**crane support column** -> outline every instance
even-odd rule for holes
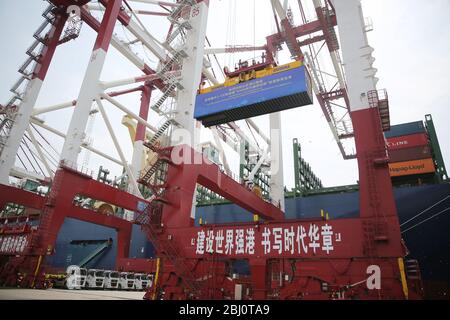
[[[131,167],[132,172],[135,177],[139,177],[139,174],[145,161],[144,148],[143,143],[146,137],[146,126],[139,122],[138,121],[136,128],[136,132],[133,145],[133,153]],[[152,91],[152,87],[146,83],[142,88],[141,98],[141,102],[139,116],[143,119],[147,121]]]
[[[0,183],[8,184],[10,171],[14,165],[17,153],[22,139],[29,125],[31,115],[42,86],[62,32],[67,18],[67,15],[58,15],[49,33],[47,42],[44,48],[38,63],[33,71],[32,78],[27,87],[10,132],[5,145],[0,155]]]
[[[189,22],[192,27],[187,33],[186,38],[186,48],[184,48],[187,57],[182,60],[181,82],[183,89],[178,91],[177,100],[177,114],[175,118],[176,122],[179,123],[182,131],[174,130],[174,142],[182,137],[190,141],[181,141],[181,144],[188,144],[194,148],[197,142],[196,135],[195,120],[193,116],[197,92],[201,79],[203,65],[204,47],[206,32],[208,12],[208,2],[204,1],[192,6],[189,15]]]
[[[80,91],[78,97],[76,106],[73,113],[61,155],[61,159],[69,163],[76,163],[83,140],[87,123],[93,100],[100,94],[99,79],[106,57],[107,52],[112,36],[114,27],[118,17],[123,0],[109,0],[98,33],[96,40]]]
[[[182,61],[181,82],[183,89],[178,91],[177,96],[177,114],[175,117],[176,122],[179,123],[181,128],[174,130],[172,137],[173,139],[172,144],[187,144],[196,149],[200,136],[199,128],[196,128],[196,121],[193,116],[197,92],[200,83],[203,66],[204,51],[209,5],[209,1],[201,1],[191,7],[189,14],[189,22],[193,29],[187,30],[185,51],[188,56]],[[196,194],[194,194],[192,201],[191,217],[195,219]]]
[[[376,70],[372,65],[375,60],[372,56],[373,48],[369,46],[367,37],[365,32],[363,14],[360,0],[333,0],[339,27],[339,33],[345,68],[351,115],[354,131],[359,171],[360,197],[360,217],[370,224],[364,230],[371,230],[369,237],[372,243],[368,247],[367,255],[375,255],[377,251],[373,251],[375,244],[379,245],[381,240],[391,242],[401,241],[396,210],[388,164],[388,159],[378,105],[377,93],[376,88]],[[387,239],[386,228],[395,228],[398,232],[398,239]],[[392,217],[398,223],[388,226],[383,222],[385,217]]]

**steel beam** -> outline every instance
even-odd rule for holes
[[[75,109],[70,122],[67,134],[67,138],[64,144],[61,154],[61,160],[65,160],[76,164],[82,143],[84,137],[88,119],[91,110],[92,102],[100,93],[99,78],[102,71],[106,56],[113,33],[114,26],[119,15],[122,3],[122,0],[109,0],[100,26],[96,40],[80,91]]]
[[[29,124],[32,113],[50,64],[53,57],[65,24],[67,17],[59,15],[56,19],[48,35],[48,40],[39,60],[34,69],[31,81],[27,85],[24,97],[18,109],[19,109],[8,137],[7,142],[0,155],[0,183],[6,184],[9,183],[9,178],[10,170],[14,165],[17,153],[22,139]]]

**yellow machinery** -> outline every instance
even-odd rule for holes
[[[293,62],[279,66],[274,67],[272,64],[267,65],[264,69],[260,70],[251,70],[240,72],[236,77],[235,75],[237,72],[230,73],[226,79],[224,83],[206,88],[202,88],[199,90],[199,94],[209,93],[221,88],[228,87],[250,80],[262,78],[282,72],[298,68],[302,66],[302,61],[293,61]]]
[[[143,165],[138,170],[141,171],[155,163],[157,159],[157,154],[148,148],[144,148],[141,164]],[[122,117],[122,124],[127,127],[132,143],[136,142],[135,141],[137,123],[134,119],[127,115]],[[150,140],[154,136],[150,132],[146,130],[145,140]],[[161,140],[165,138],[163,135],[162,137],[158,139],[156,143],[161,143]]]

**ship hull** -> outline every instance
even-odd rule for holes
[[[394,193],[403,236],[411,257],[419,261],[427,298],[447,298],[450,294],[450,234],[447,230],[450,226],[450,215],[445,210],[450,207],[450,184],[437,184],[411,187],[402,187],[394,188]],[[49,260],[50,266],[58,268],[64,268],[71,264],[77,264],[96,247],[92,244],[73,244],[78,243],[82,240],[113,240],[111,247],[88,264],[89,268],[114,269],[117,248],[116,233],[114,229],[96,225],[72,219],[66,219],[58,236],[55,253]],[[359,191],[286,198],[286,219],[305,219],[321,217],[321,212],[327,213],[330,219],[350,218],[358,216],[359,208]],[[198,207],[196,213],[196,224],[202,219],[203,223],[214,224],[253,221],[253,215],[234,204],[215,205]],[[130,258],[150,258],[154,256],[154,249],[138,225],[134,225],[130,247]],[[233,269],[237,273],[248,273],[246,262],[237,261]]]

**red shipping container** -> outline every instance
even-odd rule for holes
[[[429,144],[428,137],[426,133],[418,133],[420,134],[415,134],[400,136],[398,137],[388,138],[387,141],[388,150],[396,150],[400,149],[416,147],[428,145]]]
[[[426,145],[426,146],[415,147],[411,148],[406,148],[394,150],[389,150],[390,162],[391,163],[401,162],[408,161],[424,159],[431,158],[432,156],[431,154],[431,150],[430,146]]]

